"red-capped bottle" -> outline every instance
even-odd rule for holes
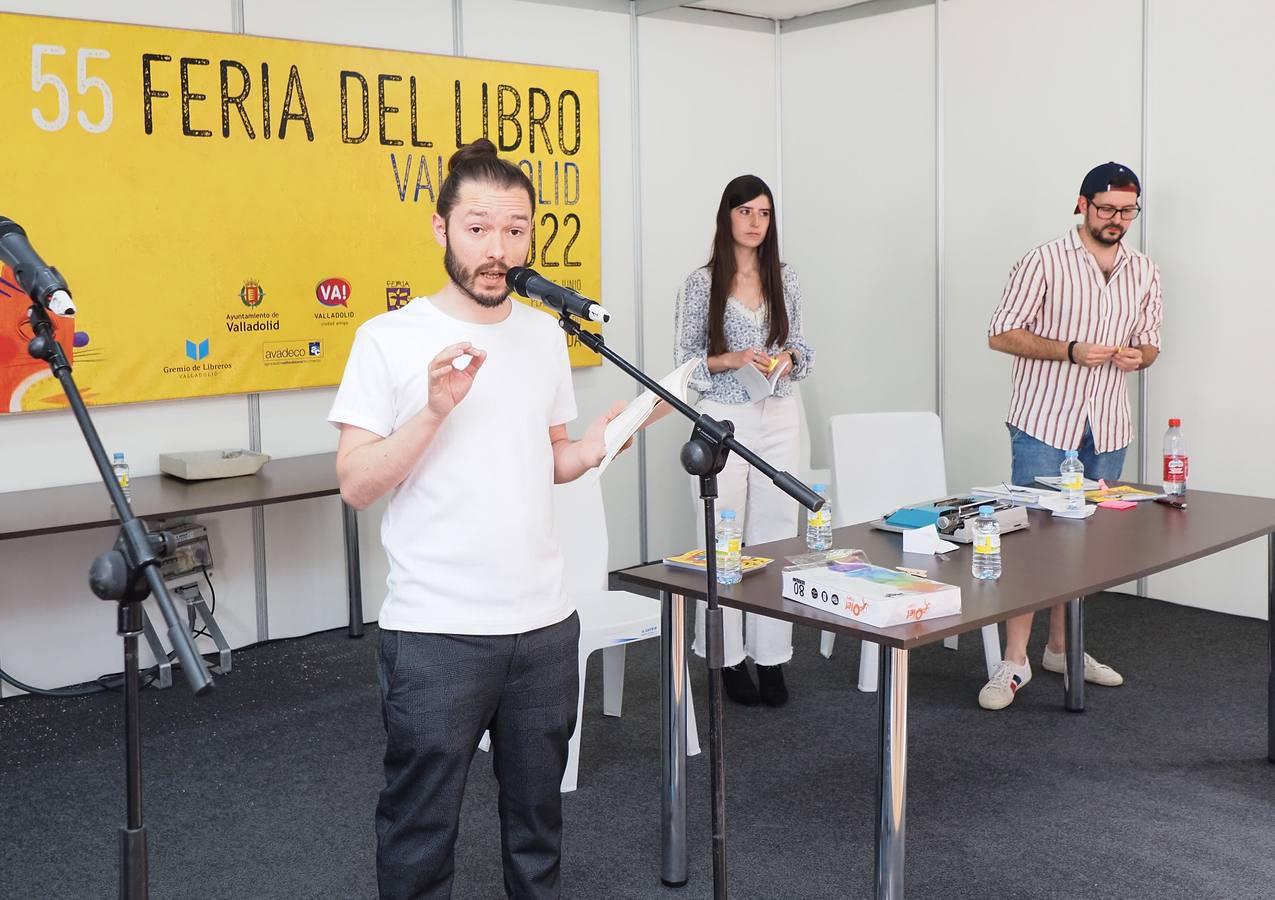
[[[1180,496],[1186,493],[1189,464],[1185,442],[1181,429],[1180,419],[1172,418],[1167,421],[1169,426],[1165,434],[1163,449],[1163,492],[1169,496]]]

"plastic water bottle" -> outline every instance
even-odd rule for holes
[[[112,466],[114,478],[121,489],[126,499],[131,503],[130,470],[123,452],[114,452]],[[113,501],[110,505],[111,514],[116,517],[118,514]]]
[[[1165,434],[1163,448],[1163,492],[1169,496],[1180,496],[1185,494],[1188,474],[1188,457],[1184,438],[1182,434],[1179,419],[1172,418],[1167,421],[1169,426]]]
[[[1084,494],[1084,468],[1076,450],[1068,450],[1060,467],[1061,482],[1060,489],[1067,501],[1066,510],[1079,510],[1084,508],[1085,501]]]
[[[828,493],[828,485],[821,483],[811,485],[814,491],[824,497],[825,503],[818,511],[807,511],[806,543],[809,550],[828,550],[832,548],[832,508]]]
[[[735,511],[731,509],[722,509],[716,532],[716,577],[719,584],[737,584],[742,580],[741,559],[742,536],[735,520]]]
[[[113,471],[116,481],[122,490],[125,498],[131,502],[130,473],[129,466],[125,459],[125,453],[116,451],[113,455]]]
[[[973,576],[980,579],[994,580],[1000,577],[1002,570],[1000,527],[992,506],[984,505],[979,508],[979,513],[974,525],[972,572]]]

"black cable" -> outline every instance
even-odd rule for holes
[[[73,697],[82,697],[105,692],[108,688],[97,682],[92,687],[78,688],[45,689],[33,687],[22,682],[0,668],[0,679],[29,694],[62,698]]]
[[[216,593],[212,581],[211,576],[206,566],[201,565],[200,569],[209,587],[211,600],[211,605],[209,611],[209,617],[215,614],[216,604]],[[207,625],[206,623],[198,629],[192,632],[192,640],[196,639],[201,636],[206,636],[211,637],[207,630]]]
[[[29,694],[61,698],[74,698],[94,695],[110,691],[117,692],[124,686],[125,676],[121,673],[99,676],[92,681],[89,686],[74,688],[45,689],[28,685],[0,669],[0,679]],[[149,687],[158,677],[159,666],[155,665],[140,671],[139,676],[145,679],[140,684],[141,688]],[[169,658],[173,659],[174,655],[170,653]]]
[[[210,614],[215,612],[217,601],[215,588],[210,574],[206,566],[201,565],[201,570],[209,586],[211,598]]]

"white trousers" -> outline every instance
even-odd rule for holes
[[[733,509],[741,526],[745,545],[762,543],[796,536],[798,503],[774,486],[772,482],[733,453],[719,477],[716,510]],[[770,397],[756,403],[726,404],[701,399],[698,409],[717,419],[727,419],[735,425],[735,437],[780,470],[793,472],[798,464],[799,419],[796,395],[782,398]],[[724,665],[735,666],[749,656],[759,665],[773,666],[788,662],[792,656],[792,623],[723,607],[724,643]],[[705,656],[705,602],[697,602],[693,651],[699,657]],[[700,506],[698,477],[691,477],[696,507]]]

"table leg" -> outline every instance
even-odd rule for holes
[[[344,542],[345,546],[347,589],[349,607],[348,636],[352,638],[362,637],[364,632],[361,586],[361,574],[357,511],[342,501]]]
[[[1073,598],[1067,602],[1066,617],[1066,654],[1064,682],[1065,694],[1065,709],[1074,712],[1084,712],[1084,651],[1083,616],[1083,598]]]
[[[879,741],[878,816],[876,832],[875,893],[876,900],[901,900],[904,895],[905,829],[908,664],[908,650],[881,646],[879,653]]]
[[[682,595],[661,591],[660,596],[662,605],[661,620],[661,750],[662,760],[661,825],[661,880],[666,886],[679,887],[687,883],[688,859],[686,825],[687,816],[686,773],[687,734],[686,693],[689,689],[685,655],[685,601]]]
[[[1268,710],[1268,760],[1275,763],[1275,533],[1268,535]]]

